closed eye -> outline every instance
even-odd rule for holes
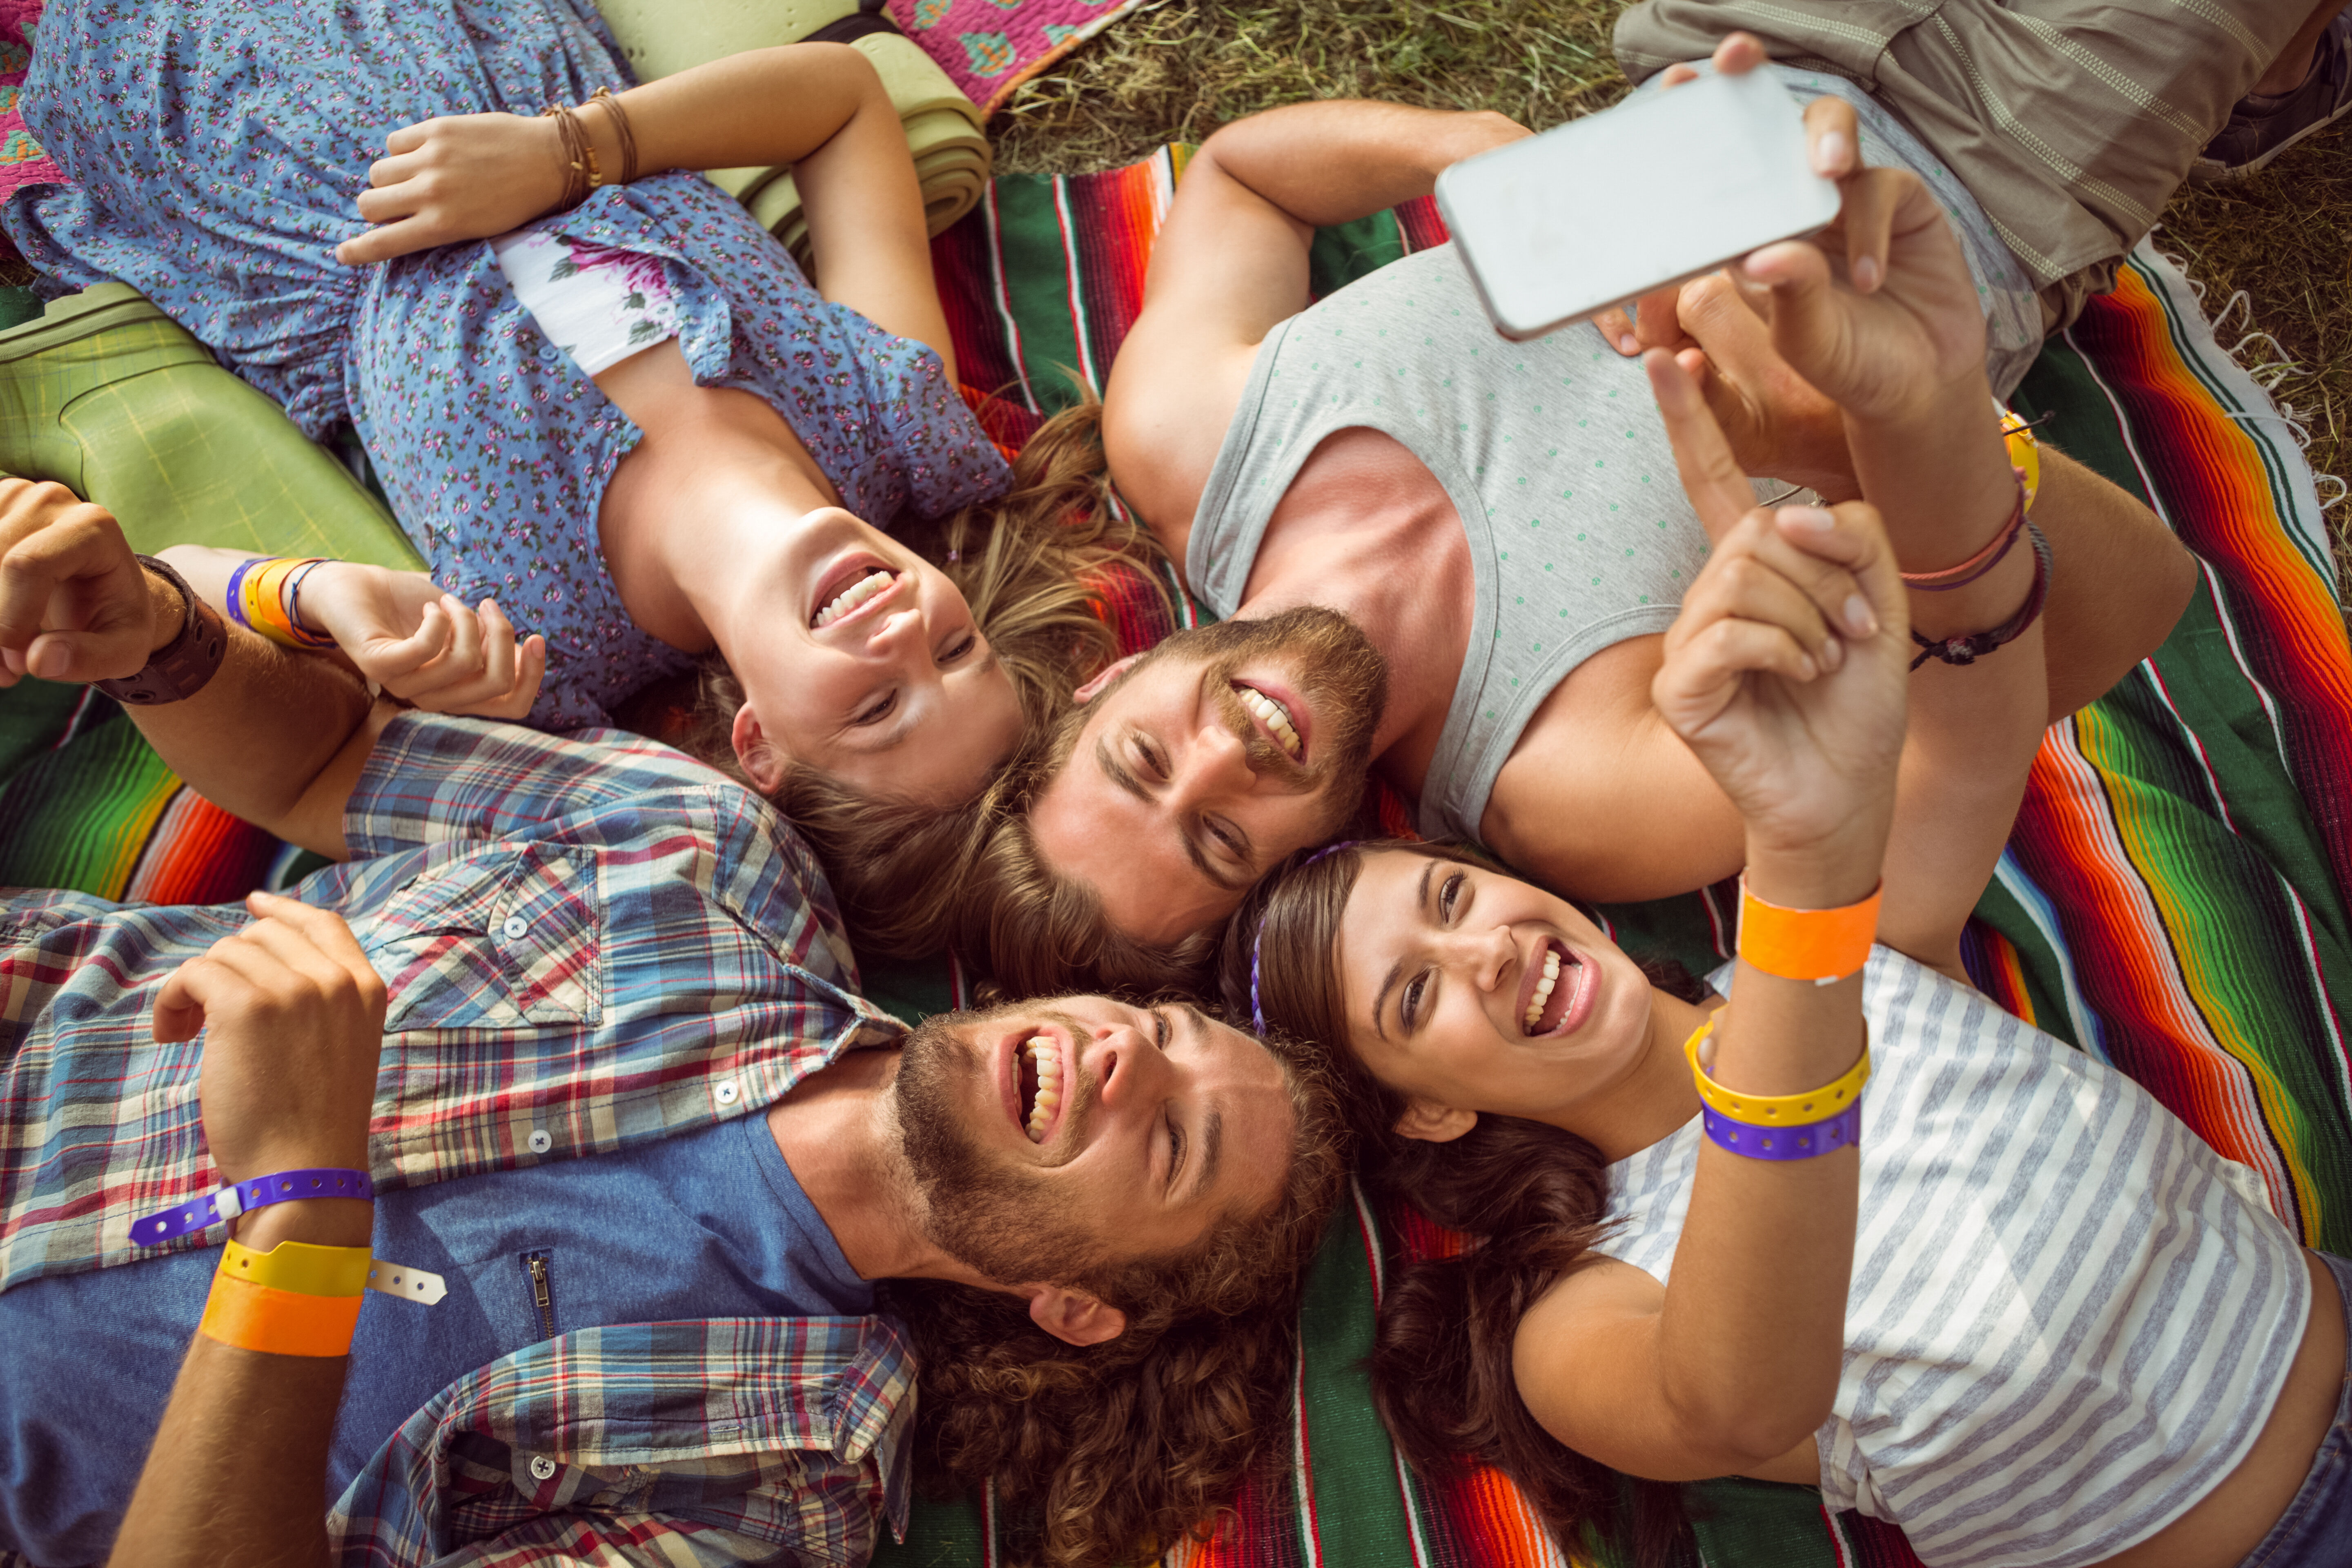
[[[1163,1110],[1162,1120],[1169,1142],[1170,1154],[1165,1191],[1171,1195],[1176,1189],[1179,1174],[1182,1168],[1186,1149],[1186,1140],[1170,1112]]]

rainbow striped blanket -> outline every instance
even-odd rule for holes
[[[2202,589],[2165,647],[2106,697],[2049,733],[1997,881],[1980,903],[1967,952],[1977,981],[2011,1010],[2131,1073],[2222,1152],[2261,1173],[2278,1209],[2311,1245],[2352,1252],[2352,1089],[2339,1018],[2352,1005],[2352,665],[2314,483],[2286,426],[2263,392],[2217,347],[2180,274],[2144,247],[2077,327],[2047,349],[2016,399],[2063,447],[2149,501],[2204,562]],[[1358,1199],[1337,1216],[1310,1279],[1293,1427],[1275,1466],[1220,1537],[1171,1553],[1173,1568],[1523,1567],[1566,1563],[1507,1480],[1474,1468],[1429,1480],[1404,1473],[1371,1413],[1360,1367],[1385,1268],[1447,1238]],[[1185,155],[1173,148],[1132,168],[1066,180],[1009,175],[935,249],[959,353],[992,436],[1011,446],[1104,375],[1140,302],[1145,261]],[[209,901],[299,869],[279,846],[186,794],[110,704],[31,681],[0,696],[0,884],[77,887],[106,897]],[[1853,1515],[1829,1516],[1811,1489],[1721,1481],[1690,1490],[1701,1552],[1710,1563],[1893,1567],[1916,1562],[1898,1532]],[[880,1556],[890,1568],[994,1568],[1001,1522],[986,1499],[919,1504],[909,1538]],[[1622,941],[1706,966],[1727,952],[1728,902],[1719,890],[1606,913]],[[1420,204],[1320,236],[1312,275],[1320,292],[1444,237],[1433,211]],[[870,973],[868,985],[910,1012],[945,1005],[961,989],[951,963]],[[1108,605],[1133,647],[1164,635],[1165,625],[1115,595]]]
[[[2105,698],[2048,733],[1998,879],[1980,902],[1966,953],[1977,982],[2011,1010],[2132,1074],[2224,1153],[2261,1173],[2276,1207],[2311,1245],[2338,1251],[2352,1244],[2352,1085],[2339,1018],[2352,1003],[2352,658],[2315,483],[2288,427],[2266,395],[2216,345],[2184,278],[2146,245],[2074,329],[2048,346],[2014,401],[2063,448],[2147,500],[2201,558],[2204,584],[2166,646]],[[1336,1220],[1316,1265],[1301,1324],[1305,1353],[1287,1452],[1221,1537],[1170,1554],[1183,1568],[1531,1568],[1567,1561],[1505,1479],[1473,1468],[1431,1480],[1404,1472],[1371,1412],[1361,1368],[1382,1274],[1396,1259],[1446,1247],[1448,1238],[1406,1215],[1379,1213],[1360,1195]],[[1184,163],[1182,148],[1129,169],[1074,178],[1000,177],[981,210],[934,243],[963,372],[1031,422],[1071,403],[1078,380],[1097,390],[1138,310],[1151,242]],[[1699,1549],[1708,1563],[1893,1568],[1917,1562],[1897,1531],[1853,1514],[1829,1515],[1812,1489],[1728,1480],[1690,1489]],[[1705,970],[1729,955],[1729,888],[1606,913],[1621,940]],[[1445,236],[1428,203],[1320,235],[1312,259],[1318,294]],[[996,1563],[1000,1521],[985,1500],[920,1507],[911,1537],[883,1563],[931,1565]]]

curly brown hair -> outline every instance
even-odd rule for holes
[[[1291,1161],[1279,1195],[1266,1210],[1224,1215],[1200,1242],[1180,1254],[1118,1264],[1078,1283],[1129,1315],[1125,1333],[1100,1346],[1075,1347],[1039,1330],[1016,1298],[940,1281],[891,1281],[884,1297],[911,1328],[919,1365],[918,1471],[928,1490],[963,1493],[989,1485],[1017,1524],[1013,1558],[1045,1568],[1091,1568],[1150,1562],[1184,1537],[1208,1538],[1256,1467],[1269,1459],[1294,1378],[1301,1281],[1348,1175],[1348,1137],[1322,1053],[1292,1041],[1276,1048],[1295,1118]]]
[[[1024,717],[1022,739],[980,797],[952,808],[865,794],[814,768],[791,766],[770,799],[807,839],[825,868],[849,931],[861,951],[907,958],[932,953],[950,939],[962,868],[977,858],[1009,794],[1052,743],[1078,685],[1119,654],[1118,636],[1098,605],[1104,574],[1121,571],[1142,580],[1170,611],[1163,555],[1112,498],[1099,440],[1100,405],[1090,401],[1051,418],[1030,438],[1014,462],[1009,492],[937,522],[912,525],[901,536],[957,584],[1014,689]],[[723,659],[715,655],[703,661],[690,718],[674,743],[741,783],[751,784],[734,752],[730,731],[744,693]]]
[[[1402,1096],[1373,1077],[1351,1049],[1338,956],[1341,918],[1369,851],[1400,851],[1492,870],[1494,863],[1467,847],[1398,841],[1370,843],[1300,857],[1255,889],[1225,929],[1218,978],[1225,1006],[1242,1018],[1261,1017],[1276,1037],[1325,1041],[1325,1061],[1361,1157],[1360,1173],[1369,1191],[1470,1238],[1458,1256],[1417,1260],[1393,1272],[1383,1294],[1370,1363],[1375,1406],[1407,1461],[1426,1475],[1442,1476],[1476,1459],[1507,1473],[1563,1543],[1593,1536],[1631,1548],[1640,1568],[1696,1561],[1679,1486],[1629,1479],[1558,1443],[1529,1414],[1515,1382],[1514,1348],[1519,1318],[1601,1237],[1608,1162],[1583,1138],[1540,1122],[1482,1113],[1469,1133],[1443,1144],[1403,1137],[1393,1130],[1407,1108]],[[1696,1001],[1706,989],[1678,965],[1643,963],[1652,984]]]

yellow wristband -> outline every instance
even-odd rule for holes
[[[255,1251],[232,1238],[226,1241],[218,1273],[288,1292],[322,1297],[356,1297],[365,1289],[373,1259],[370,1247],[328,1247],[286,1241],[265,1252]]]
[[[318,1296],[275,1289],[216,1272],[199,1329],[202,1335],[233,1347],[276,1354],[325,1358],[348,1355],[363,1297]]]
[[[1993,401],[1999,413],[2010,462],[2018,472],[2022,488],[2024,510],[2030,511],[2038,492],[2039,474],[2038,441],[2032,432],[2029,422],[2004,405],[1997,398]]]
[[[1801,1126],[1838,1115],[1853,1103],[1870,1074],[1870,1058],[1866,1037],[1861,1055],[1844,1075],[1821,1089],[1793,1095],[1763,1096],[1729,1091],[1715,1082],[1700,1063],[1699,1048],[1727,1009],[1719,1009],[1706,1019],[1686,1041],[1685,1053],[1702,1101],[1718,1116],[1750,1126]]]

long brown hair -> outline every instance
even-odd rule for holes
[[[959,940],[960,891],[979,862],[991,856],[1019,859],[1024,842],[994,832],[1034,787],[1035,769],[1075,707],[1074,689],[1119,654],[1118,636],[1097,605],[1105,574],[1125,572],[1167,599],[1158,545],[1113,502],[1099,439],[1100,405],[1090,401],[1054,416],[1029,439],[1013,465],[1012,487],[1003,497],[901,531],[906,542],[930,559],[961,591],[1021,701],[1025,724],[1014,752],[977,798],[950,808],[865,794],[816,769],[792,765],[770,799],[810,843],[825,869],[854,942],[862,952],[919,958]],[[730,731],[744,693],[723,659],[714,655],[702,665],[690,720],[676,744],[740,782],[751,783],[733,750]]]
[[[918,1470],[928,1490],[965,1493],[990,1485],[1015,1524],[1013,1558],[1055,1568],[1150,1563],[1185,1537],[1205,1538],[1231,1509],[1252,1471],[1272,1461],[1296,1367],[1298,1292],[1348,1171],[1347,1133],[1320,1052],[1293,1045],[1278,1051],[1295,1114],[1291,1162],[1281,1194],[1268,1210],[1224,1217],[1202,1242],[1179,1256],[1128,1265],[1084,1284],[1129,1314],[1126,1332],[1103,1345],[1076,1348],[1038,1330],[1016,1299],[938,1281],[893,1281],[884,1299],[911,1328],[919,1366]]]
[[[1369,850],[1394,850],[1492,869],[1488,862],[1459,847],[1398,842],[1360,846],[1300,858],[1256,888],[1226,928],[1219,970],[1226,1007],[1286,1037],[1323,1042],[1369,1189],[1470,1238],[1459,1256],[1420,1260],[1393,1272],[1381,1302],[1370,1369],[1375,1405],[1400,1449],[1413,1467],[1434,1478],[1480,1460],[1508,1474],[1564,1545],[1591,1535],[1631,1544],[1643,1568],[1690,1560],[1690,1540],[1677,1486],[1629,1479],[1556,1441],[1530,1415],[1517,1390],[1512,1355],[1518,1321],[1534,1301],[1600,1238],[1606,1195],[1606,1160],[1583,1138],[1540,1122],[1482,1113],[1469,1133],[1445,1143],[1405,1138],[1393,1131],[1406,1101],[1369,1072],[1351,1049],[1339,960],[1340,921]],[[1660,969],[1651,978],[1696,991],[1689,975]]]

